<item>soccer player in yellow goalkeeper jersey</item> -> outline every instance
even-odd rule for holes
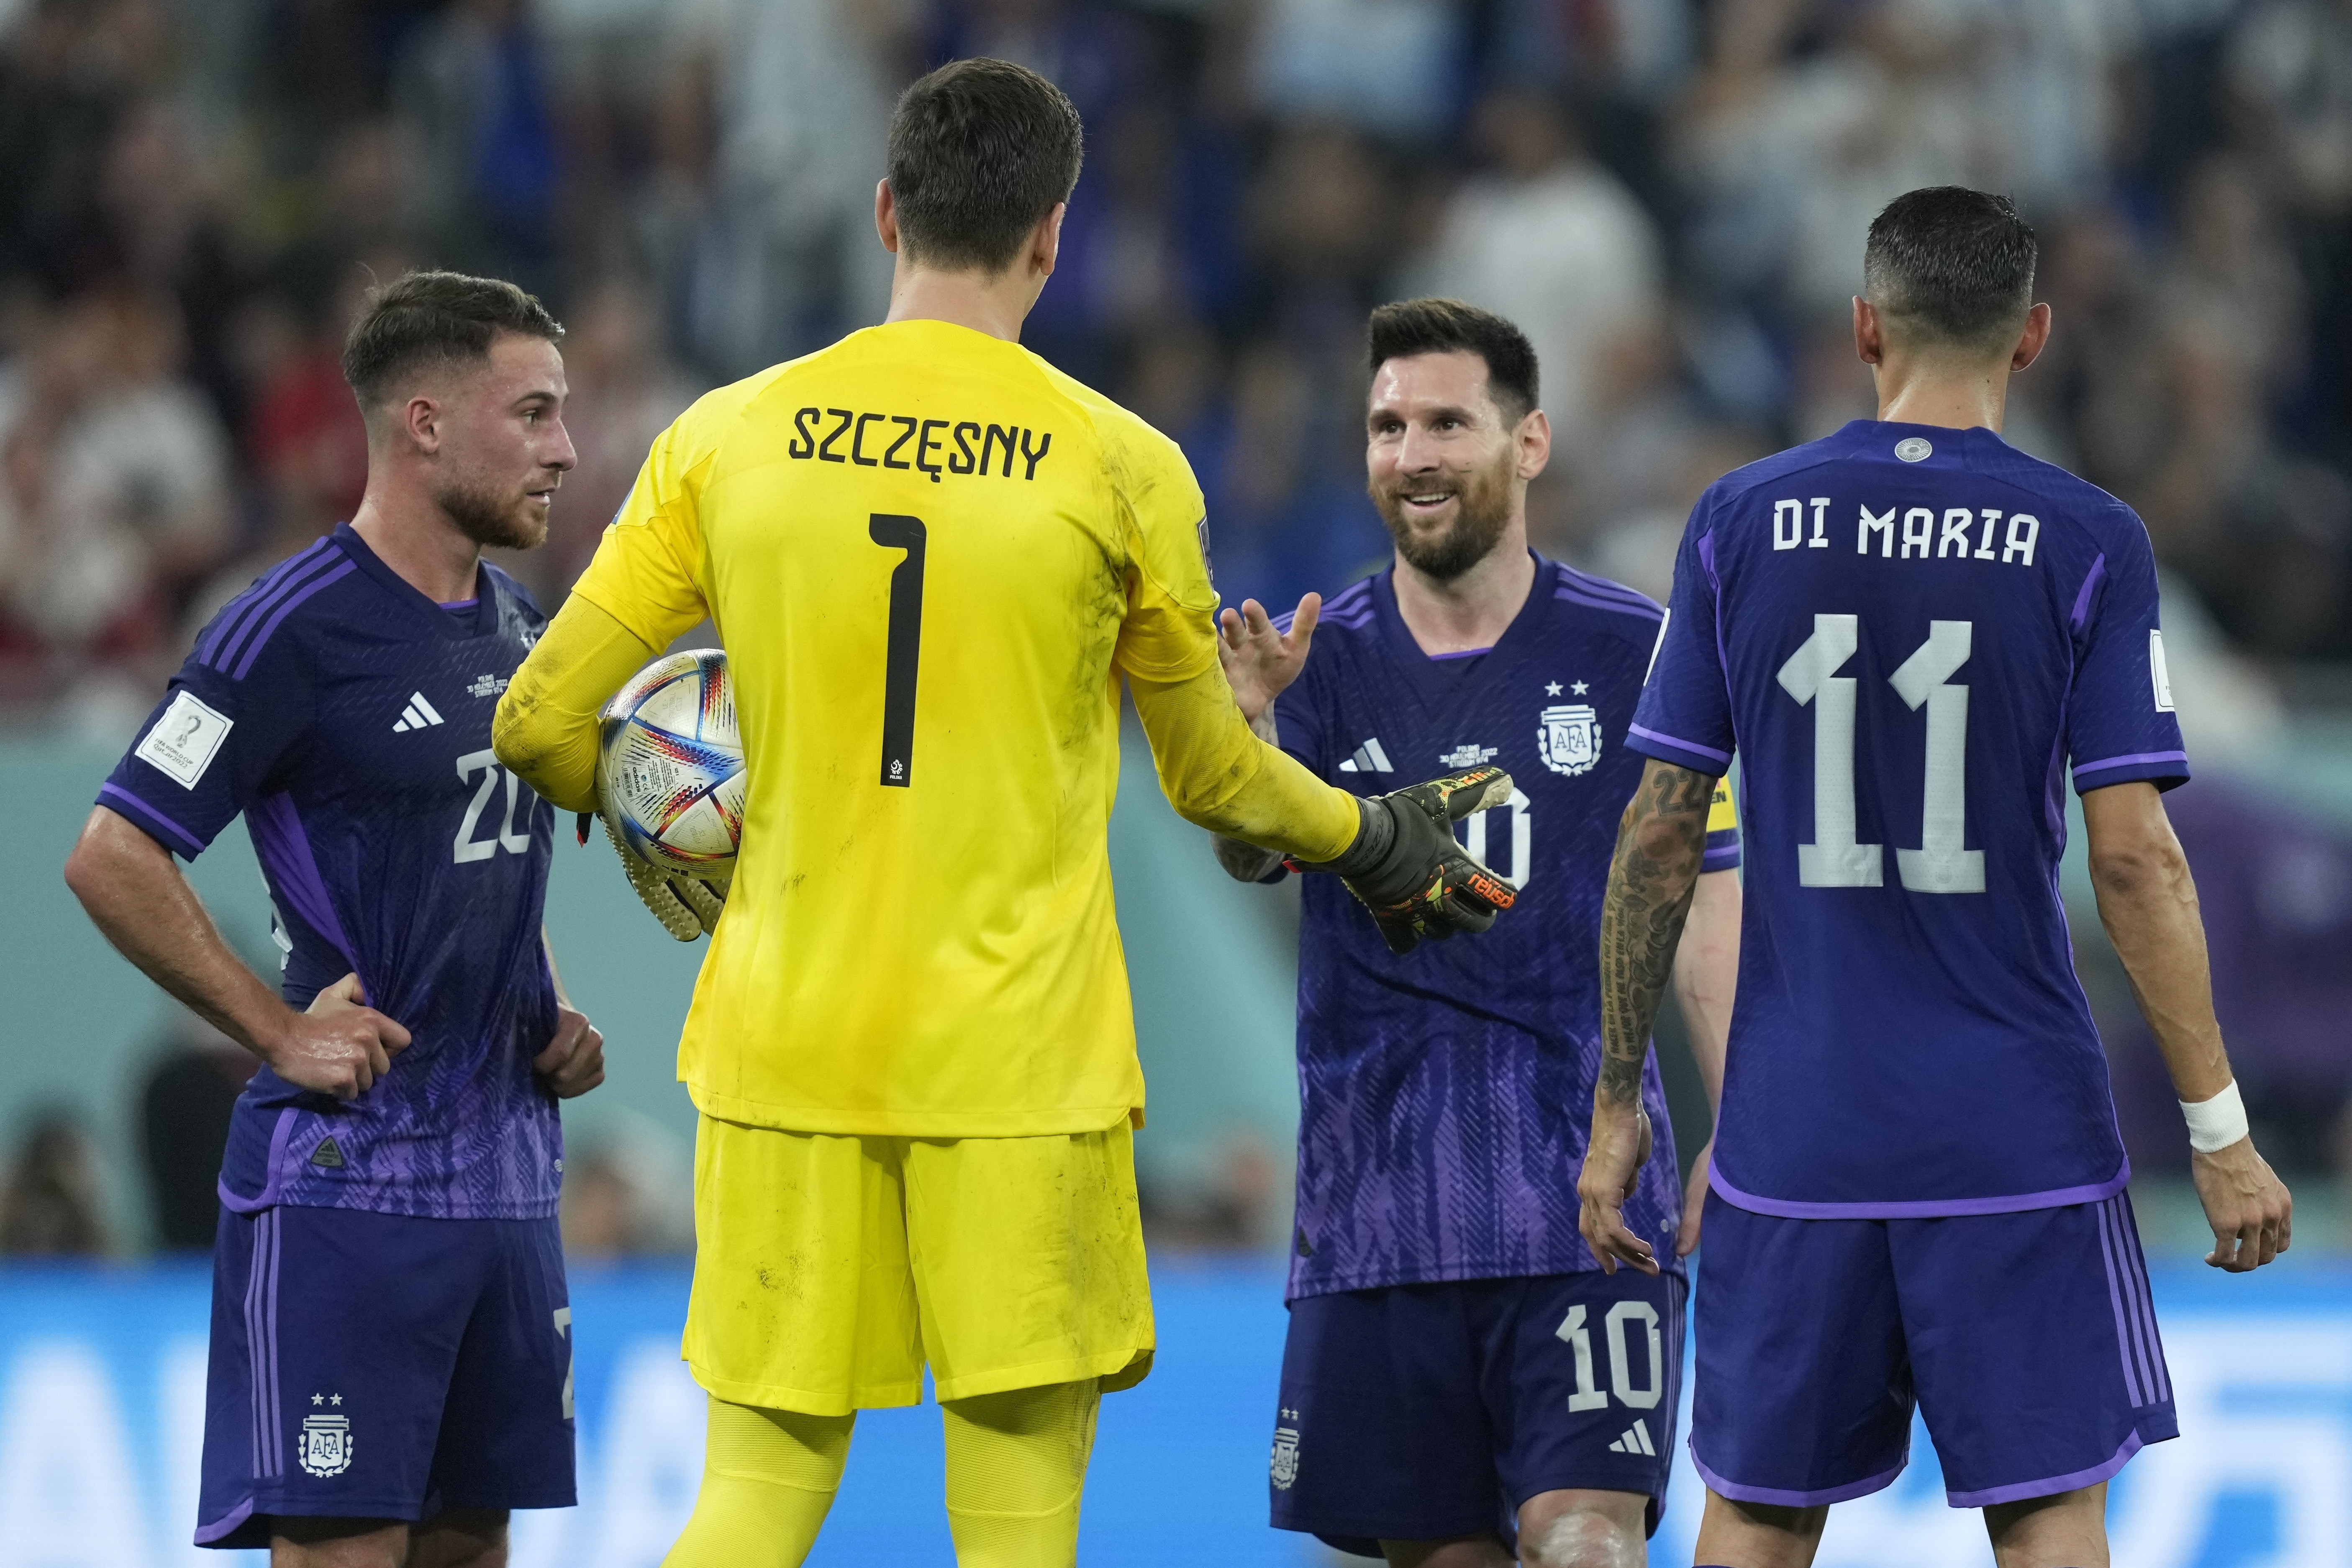
[[[887,323],[704,397],[659,438],[593,563],[499,707],[499,754],[559,806],[593,805],[597,709],[654,652],[709,615],[727,646],[749,776],[740,852],[680,1045],[679,1071],[698,1107],[697,1263],[684,1353],[711,1400],[706,1478],[671,1565],[764,1568],[803,1560],[838,1483],[856,1409],[915,1403],[928,1363],[944,1411],[950,1524],[963,1563],[1070,1563],[1097,1396],[1144,1376],[1154,1341],[1129,1142],[1144,1102],[1105,843],[1116,779],[1119,681],[1132,692],[1169,798],[1192,822],[1339,873],[1396,947],[1488,924],[1512,894],[1454,845],[1449,822],[1508,794],[1508,778],[1486,767],[1365,802],[1321,783],[1246,729],[1219,665],[1201,493],[1175,445],[1018,346],[1019,328],[1051,270],[1081,151],[1077,115],[1055,88],[1015,65],[975,59],[945,67],[909,89],[895,114],[877,227],[898,259]],[[694,934],[686,909],[639,867],[640,890]]]

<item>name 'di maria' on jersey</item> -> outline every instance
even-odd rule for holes
[[[1953,507],[1938,511],[1928,507],[1888,505],[1882,513],[1860,502],[1856,528],[1856,552],[1869,555],[1874,543],[1882,558],[1895,558],[1898,542],[1901,559],[1940,559],[1951,557],[2032,565],[2041,524],[2039,518],[2024,513],[2005,514],[2003,509]],[[1773,544],[1776,551],[1830,548],[1827,529],[1831,498],[1780,499],[1773,502]]]
[[[845,409],[810,407],[799,408],[794,416],[795,436],[786,447],[789,458],[920,471],[937,484],[947,475],[1013,479],[1016,458],[1021,461],[1021,479],[1033,481],[1053,442],[1052,434],[1024,427]]]

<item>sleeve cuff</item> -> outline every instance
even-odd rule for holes
[[[134,794],[110,782],[103,784],[95,802],[121,815],[170,851],[192,861],[206,848],[206,843]]]
[[[1702,861],[1702,873],[1737,868],[1742,862],[1740,839],[1736,830],[1708,834]]]
[[[2073,770],[2074,784],[2077,795],[2123,783],[2146,781],[2156,783],[2160,792],[2185,783],[2191,776],[2185,752],[2173,751],[2122,755],[2074,765]]]
[[[1628,748],[1640,754],[1696,771],[1713,777],[1721,777],[1731,763],[1731,753],[1637,725],[1629,726]]]

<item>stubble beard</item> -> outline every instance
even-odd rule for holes
[[[1454,519],[1441,532],[1418,531],[1403,511],[1400,491],[1410,487],[1407,482],[1371,487],[1371,497],[1401,557],[1417,571],[1438,583],[1449,583],[1460,577],[1495,552],[1507,531],[1511,515],[1510,470],[1504,461],[1464,474],[1456,485]]]
[[[435,501],[462,533],[480,546],[527,550],[543,543],[549,527],[546,519],[532,519],[520,498],[500,497],[487,489],[453,482],[436,492]]]

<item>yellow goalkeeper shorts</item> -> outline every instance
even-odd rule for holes
[[[1149,1373],[1155,1338],[1127,1123],[1085,1134],[944,1140],[800,1133],[702,1116],[698,1124],[695,1188],[698,1251],[682,1352],[699,1385],[728,1402],[823,1415],[919,1403],[926,1363],[942,1401],[1097,1377],[1105,1393],[1134,1385]]]

